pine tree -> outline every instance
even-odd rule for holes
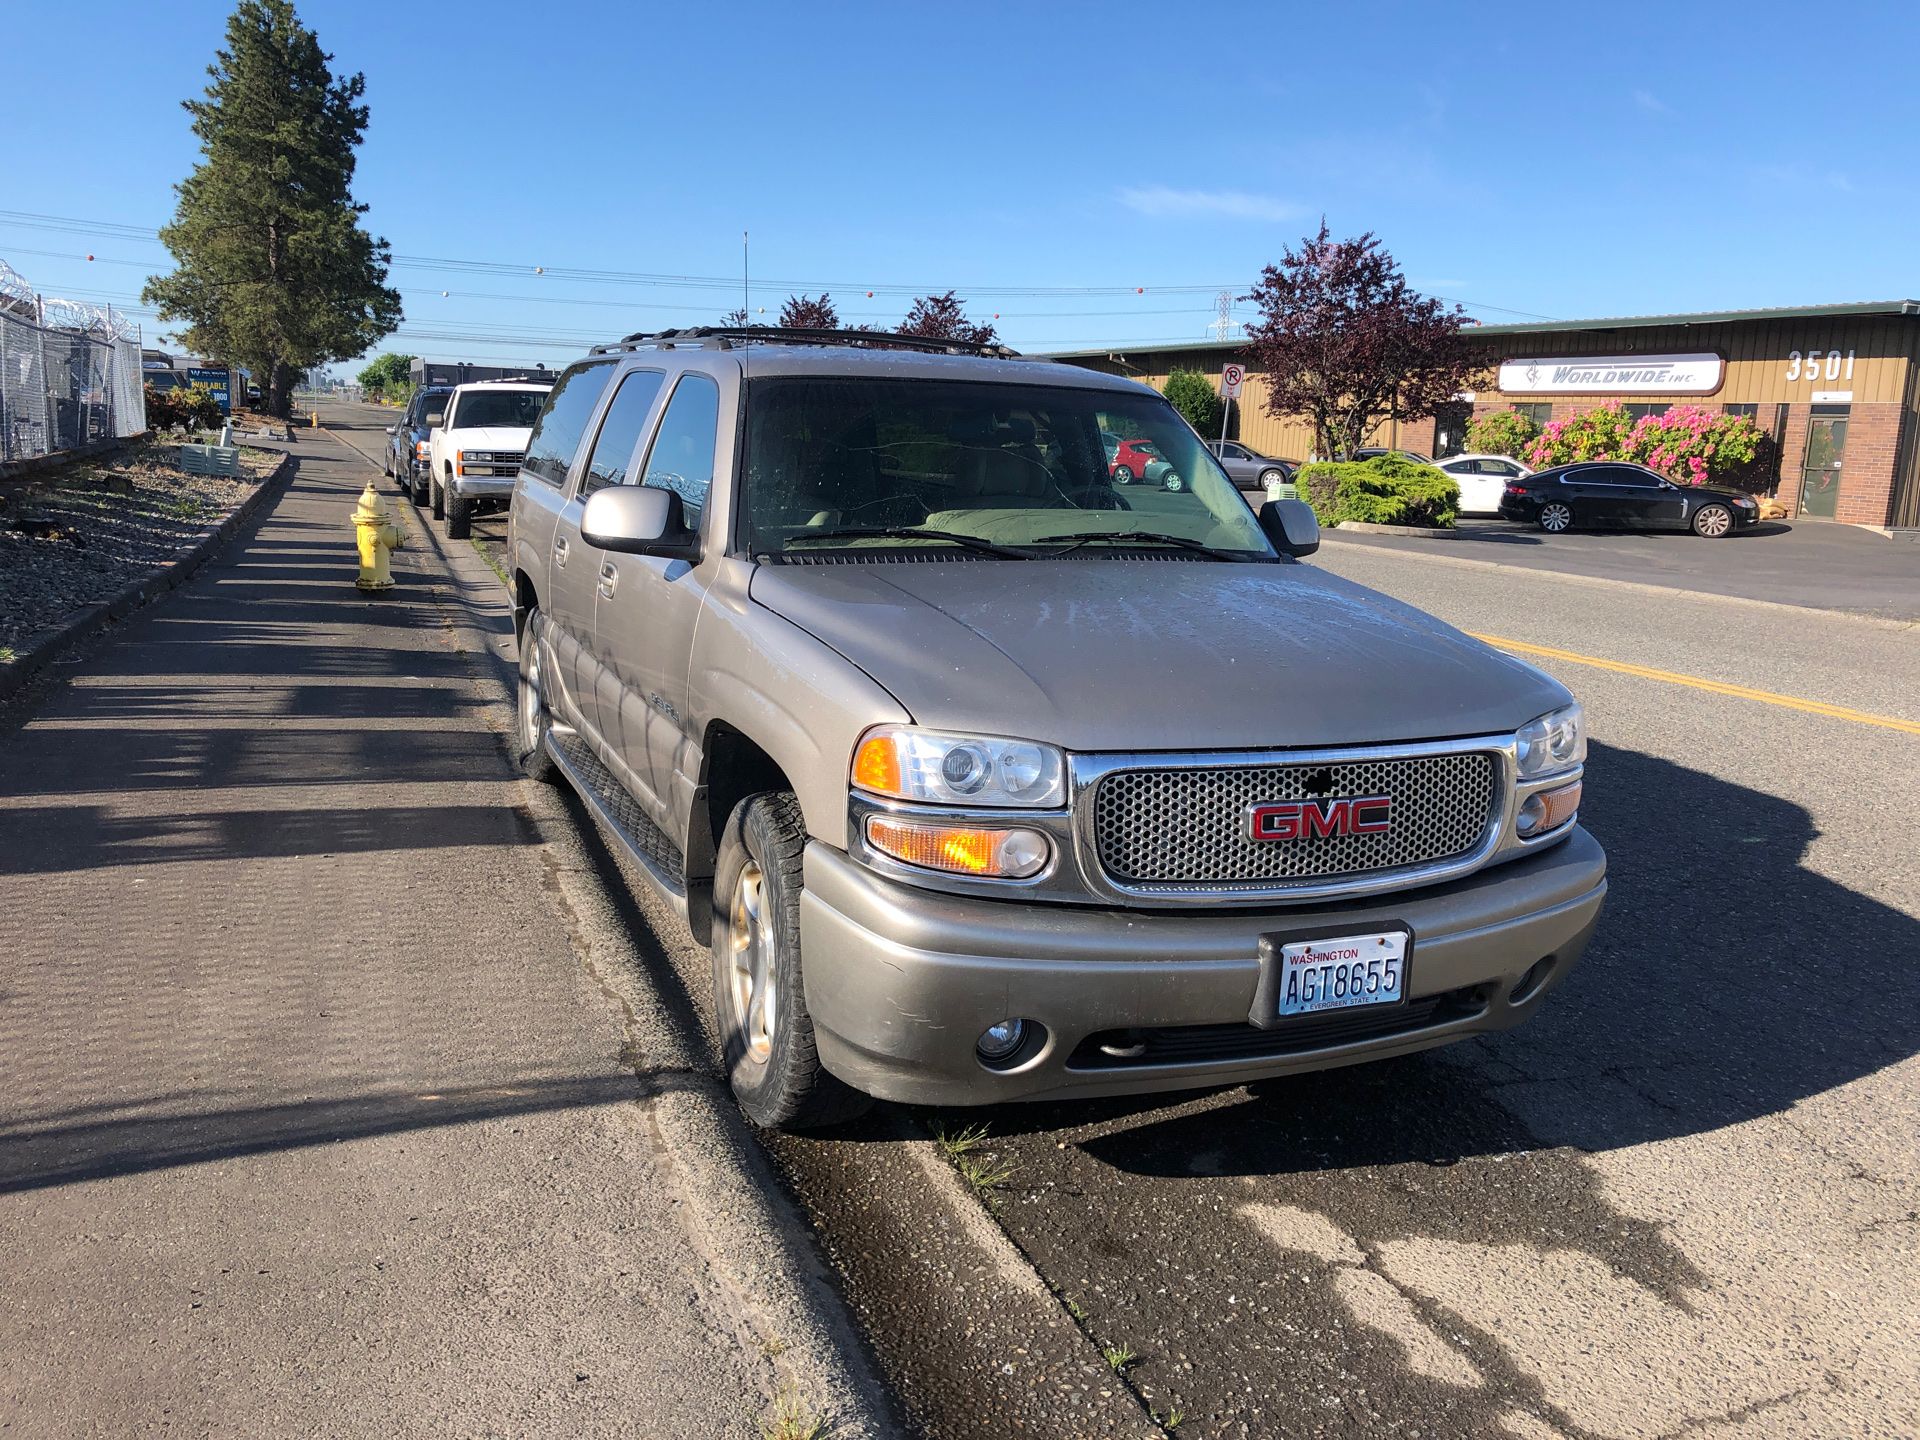
[[[185,100],[204,158],[178,187],[176,218],[159,233],[177,261],[173,273],[149,278],[142,297],[166,319],[188,321],[185,344],[210,357],[244,366],[267,379],[265,403],[270,413],[285,416],[297,374],[313,365],[359,355],[398,326],[401,297],[385,284],[391,254],[386,241],[369,236],[359,223],[367,208],[351,199],[356,152],[368,121],[362,74],[336,80],[315,33],[301,24],[290,0],[241,0],[227,24],[226,47],[217,52],[204,100]]]

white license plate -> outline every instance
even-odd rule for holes
[[[1390,931],[1289,942],[1281,945],[1277,1011],[1281,1017],[1350,1008],[1401,1003],[1405,999],[1406,967],[1409,936],[1406,931]]]

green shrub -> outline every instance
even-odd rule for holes
[[[1203,438],[1219,438],[1224,416],[1224,402],[1216,391],[1214,383],[1201,372],[1189,370],[1175,370],[1170,375],[1164,390],[1165,397]]]
[[[220,426],[222,418],[218,400],[214,392],[204,384],[198,383],[189,386],[157,391],[150,383],[145,388],[145,402],[148,427],[157,433],[177,430],[212,429]]]
[[[1467,429],[1467,449],[1473,453],[1519,457],[1523,448],[1539,436],[1539,427],[1531,417],[1512,409],[1486,413],[1473,420]]]
[[[1301,469],[1295,480],[1323,525],[1334,526],[1347,521],[1386,525],[1451,528],[1456,520],[1459,494],[1457,483],[1436,468],[1394,454],[1359,462],[1319,462]]]

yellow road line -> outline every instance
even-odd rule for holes
[[[1920,723],[1889,717],[1808,699],[1750,688],[1690,675],[1601,658],[1570,651],[1526,643],[1488,634],[1478,634],[1474,637],[1499,648],[1520,654],[1554,659],[1792,709],[1854,723],[1920,735]]]

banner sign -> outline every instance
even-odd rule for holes
[[[214,394],[224,415],[231,412],[230,382],[230,371],[224,368],[190,367],[187,372],[189,383],[206,385]]]
[[[1530,357],[1501,363],[1498,374],[1498,388],[1505,394],[1711,394],[1721,387],[1725,361],[1715,353],[1586,357]]]

